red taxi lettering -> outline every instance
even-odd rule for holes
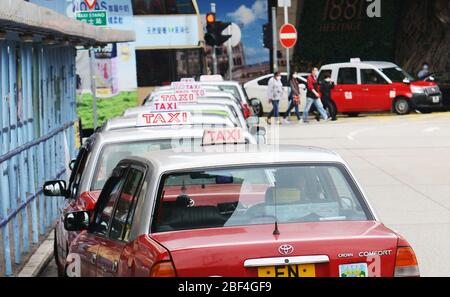
[[[145,113],[140,115],[139,121],[138,125],[160,125],[181,124],[185,124],[189,122],[190,112],[161,112],[159,113]]]
[[[166,102],[168,103],[160,102],[155,102],[154,105],[154,110],[159,111],[163,111],[176,110],[177,108],[177,103],[175,102]]]
[[[203,143],[206,144],[212,144],[219,143],[217,144],[230,143],[239,143],[243,142],[243,135],[241,129],[237,128],[225,128],[223,129],[213,129],[205,130],[204,135]]]

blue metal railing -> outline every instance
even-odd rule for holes
[[[56,46],[51,47],[38,44],[24,43],[17,39],[0,41],[0,196],[0,230],[1,234],[0,253],[0,275],[14,275],[16,268],[21,265],[25,255],[31,251],[33,244],[38,244],[51,228],[63,203],[62,198],[53,199],[45,199],[42,193],[42,186],[45,180],[65,177],[67,162],[75,153],[74,127],[76,90],[75,67],[75,48]]]

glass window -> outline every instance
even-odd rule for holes
[[[195,8],[191,0],[132,0],[133,12],[134,15],[150,15],[173,14],[196,14]]]
[[[181,138],[179,139],[162,139],[137,142],[121,143],[110,144],[105,146],[101,151],[94,177],[91,184],[91,191],[97,190],[101,190],[114,169],[120,161],[130,156],[138,156],[147,152],[156,151],[181,147],[190,147],[199,146],[202,140],[200,139],[196,140],[188,138]]]
[[[141,87],[156,86],[169,85],[172,81],[176,81],[181,78],[190,77],[198,77],[202,74],[203,64],[203,55],[200,49],[189,49],[187,50],[182,49],[178,50],[136,50],[136,61],[138,86]]]
[[[361,69],[361,83],[364,84],[387,84],[386,80],[375,70],[373,69]]]
[[[415,81],[414,77],[409,74],[399,67],[392,67],[390,68],[380,68],[379,70],[383,72],[392,82],[403,82],[403,80],[408,79],[410,82]]]
[[[268,86],[268,81],[273,77],[271,76],[266,78],[265,78],[258,81],[258,85],[267,86]]]
[[[323,81],[325,76],[328,75],[330,75],[330,78],[332,74],[332,70],[330,70],[324,69],[326,70],[321,70],[320,75],[319,73],[318,81],[321,82]],[[307,77],[306,78],[307,80]]]
[[[356,68],[352,68],[348,67],[350,68],[340,68],[338,74],[337,84],[357,84],[357,72]]]
[[[72,199],[76,199],[80,193],[78,191],[84,169],[87,163],[88,158],[90,155],[90,151],[86,148],[81,148],[78,155],[74,165],[74,168],[70,176],[68,189],[70,190],[70,198]]]
[[[239,91],[237,87],[232,85],[219,85],[219,88],[223,91],[230,93],[234,96],[240,100],[242,100],[241,96],[240,95]]]
[[[129,216],[131,208],[133,208],[135,203],[135,197],[144,174],[142,171],[134,168],[131,168],[125,183],[119,199],[117,203],[112,221],[111,226],[109,237],[113,239],[122,240],[124,239],[124,235],[129,233],[131,229],[131,222]]]
[[[106,191],[110,185],[112,189],[108,195],[103,201],[98,201],[100,202],[98,212],[95,221],[95,226],[93,232],[97,234],[103,236],[107,236],[110,225],[111,217],[113,212],[114,206],[118,197],[119,192],[121,188],[125,178],[124,177],[120,179],[118,178],[113,178],[109,180],[112,184],[107,186]]]
[[[169,231],[264,224],[273,224],[276,219],[280,224],[287,223],[317,222],[326,221],[355,221],[371,219],[371,215],[357,187],[343,166],[334,164],[322,164],[318,165],[300,165],[296,166],[284,165],[269,167],[249,167],[229,168],[207,171],[198,171],[168,174],[162,178],[162,188],[159,194],[153,227],[153,232],[164,232]]]

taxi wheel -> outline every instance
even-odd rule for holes
[[[58,270],[58,277],[60,277],[62,276],[62,272],[61,265],[59,262],[58,251],[58,242],[56,240],[56,228],[55,230],[55,239],[53,239],[53,254],[55,258],[55,261],[56,267]]]
[[[260,117],[264,116],[263,115],[263,108],[261,103],[259,104],[257,105],[259,106],[254,106],[253,108],[254,114]]]
[[[55,228],[54,235],[54,256],[55,262],[57,269],[58,277],[60,277],[64,276],[64,272],[59,261],[57,246],[57,233]]]
[[[410,113],[411,109],[411,105],[409,101],[405,98],[401,98],[403,97],[396,99],[394,103],[394,112],[399,115],[406,115]]]

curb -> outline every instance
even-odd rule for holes
[[[53,229],[46,239],[42,243],[39,247],[33,254],[20,272],[19,271],[18,277],[37,277],[46,266],[52,259],[53,255],[54,235]]]

